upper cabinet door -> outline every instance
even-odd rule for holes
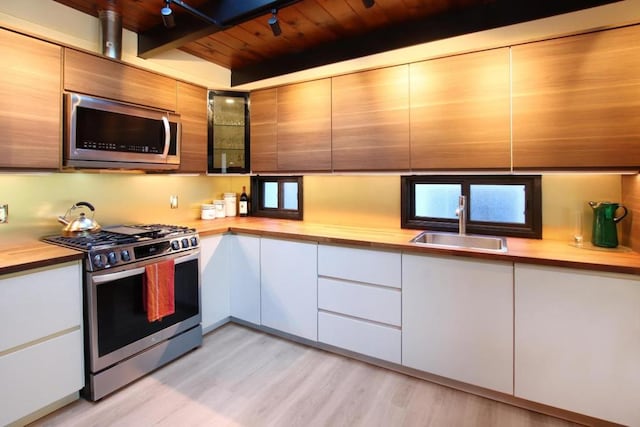
[[[332,78],[332,134],[333,170],[408,170],[410,166],[409,161],[409,78],[408,65],[393,67],[345,75]]]
[[[515,168],[567,168],[640,167],[640,71],[640,25],[517,46],[512,48],[513,74],[513,152]]]
[[[8,31],[0,30],[0,76],[0,144],[2,151],[0,158],[0,167],[16,168],[55,169],[60,168],[61,154],[61,98],[60,94],[61,58],[61,48],[57,46]]]
[[[171,111],[176,111],[176,81],[168,77],[121,63],[117,61],[80,52],[66,48],[64,58],[64,88],[69,91],[78,92],[156,108]]]
[[[481,169],[507,170],[511,167],[510,148],[510,99],[509,76],[509,48],[502,48],[410,64],[411,168],[415,170]]]
[[[178,172],[185,173],[205,173],[207,170],[207,91],[205,88],[181,82],[177,82],[177,109],[181,116],[182,132],[180,160],[180,167]]]
[[[284,86],[277,89],[277,155],[278,171],[331,171],[331,79],[319,80]]]
[[[250,99],[250,125],[251,139],[250,162],[252,171],[257,172],[270,172],[277,171],[277,95],[278,89],[272,88],[251,92]]]

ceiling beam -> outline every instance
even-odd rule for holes
[[[407,22],[388,28],[384,28],[359,36],[324,45],[298,53],[285,55],[231,71],[231,87],[236,86],[320,66],[429,42],[552,16],[615,2],[622,0],[567,0],[561,1],[545,0],[526,2],[515,2],[511,0],[496,0],[496,1],[411,22]]]
[[[263,15],[274,9],[281,9],[301,0],[210,0],[200,6],[196,11],[210,18],[210,20],[205,21],[192,14],[178,14],[175,19],[176,23],[175,27],[168,29],[161,24],[138,34],[138,56],[144,58],[150,58],[160,53],[183,46],[188,43],[205,37],[219,31]],[[180,1],[174,4],[174,13],[182,3],[188,12],[192,9],[187,2]]]

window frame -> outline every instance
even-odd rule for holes
[[[468,233],[542,239],[542,199],[541,176],[536,175],[413,175],[401,177],[401,227],[407,229],[426,229],[438,231],[458,232],[458,219],[418,217],[415,214],[415,184],[461,184],[461,194],[466,196],[467,203],[465,207],[467,220],[466,229]],[[469,214],[471,206],[470,189],[472,185],[497,185],[495,184],[514,185],[525,185],[525,224],[496,222],[472,221]]]
[[[274,218],[298,220],[303,220],[303,176],[263,176],[257,175],[251,177],[250,187],[251,195],[251,216]],[[297,182],[298,210],[284,209],[284,183]],[[265,182],[276,182],[278,185],[278,208],[265,208],[263,190]]]

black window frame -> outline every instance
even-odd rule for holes
[[[303,176],[251,176],[251,215],[259,217],[263,217],[296,220],[303,220]],[[284,209],[284,183],[289,183],[294,182],[298,184],[298,210]],[[264,205],[264,195],[263,190],[265,182],[278,182],[278,208],[266,208]]]
[[[439,231],[458,232],[458,219],[419,217],[415,215],[415,184],[461,184],[461,194],[467,196],[466,211],[466,231],[471,234],[479,234],[542,239],[542,199],[541,176],[537,175],[414,175],[401,177],[401,227],[407,229],[425,229]],[[475,221],[471,220],[469,213],[471,205],[470,192],[471,185],[484,185],[482,184],[493,185],[525,185],[525,224]]]

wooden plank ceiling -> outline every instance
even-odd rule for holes
[[[163,50],[177,48],[211,62],[232,70],[232,84],[236,85],[325,64],[466,33],[512,24],[610,3],[618,0],[544,0],[515,2],[511,0],[375,0],[373,7],[365,8],[363,0],[183,0],[187,5],[213,17],[225,17],[220,26],[211,25],[196,17],[178,5],[171,4],[177,26],[168,30],[163,25],[160,12],[166,0],[53,0],[93,16],[98,16],[98,10],[115,9],[122,17],[123,27],[139,34],[139,56],[148,57]],[[278,8],[277,16],[283,34],[275,37],[268,24],[272,7]],[[224,15],[226,3],[236,8],[241,4],[247,9]]]

